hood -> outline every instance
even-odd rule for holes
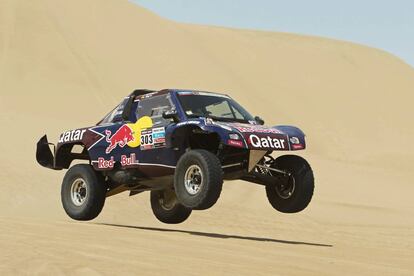
[[[299,128],[292,126],[274,126],[272,127],[252,124],[248,124],[228,122],[216,122],[216,124],[221,126],[229,131],[236,133],[242,136],[243,140],[243,144],[234,139],[228,139],[227,144],[231,146],[237,146],[251,149],[262,150],[279,150],[284,151],[305,149],[306,145],[305,140],[305,135]]]

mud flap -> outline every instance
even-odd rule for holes
[[[36,156],[37,161],[41,166],[52,169],[56,170],[60,169],[55,167],[55,159],[53,154],[49,146],[49,145],[53,145],[54,149],[55,148],[54,144],[48,142],[47,137],[45,134],[37,143]]]

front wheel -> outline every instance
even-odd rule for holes
[[[198,149],[194,150],[191,150],[184,154],[179,160],[176,168],[174,182],[174,187],[177,197],[181,204],[189,208],[200,210],[204,210],[213,206],[219,198],[222,189],[223,181],[223,173],[219,159],[212,153],[205,150]]]
[[[175,194],[173,190],[167,189],[168,190],[156,191],[151,191],[150,196],[150,200],[153,213],[158,220],[164,223],[171,224],[177,224],[185,221],[190,215],[192,211],[191,209],[184,206],[178,202]]]
[[[87,164],[77,164],[68,170],[63,180],[61,190],[61,198],[63,207],[66,212],[72,219],[85,221],[86,220],[91,220],[98,216],[104,206],[106,195],[106,187],[104,179],[101,175],[94,171],[93,167]]]
[[[313,195],[314,187],[314,178],[312,170],[307,161],[301,157],[294,155],[283,155],[285,156],[278,157],[270,167],[287,172],[290,176],[279,177],[274,182],[266,184],[266,192],[268,200],[273,207],[277,210],[284,213],[294,213],[299,212],[306,208],[310,202]]]

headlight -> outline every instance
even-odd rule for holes
[[[230,135],[229,133],[229,138],[233,140],[240,140],[241,139],[239,135],[235,133],[231,133]]]
[[[300,144],[300,142],[299,138],[295,137],[291,137],[290,140],[291,143],[294,144]]]

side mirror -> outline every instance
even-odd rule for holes
[[[178,112],[175,110],[171,110],[167,111],[164,111],[162,114],[162,116],[163,118],[169,120],[167,119],[172,119],[175,123],[179,122]]]
[[[254,118],[257,123],[257,124],[261,125],[265,125],[263,124],[265,123],[263,119],[258,116],[255,116]]]

